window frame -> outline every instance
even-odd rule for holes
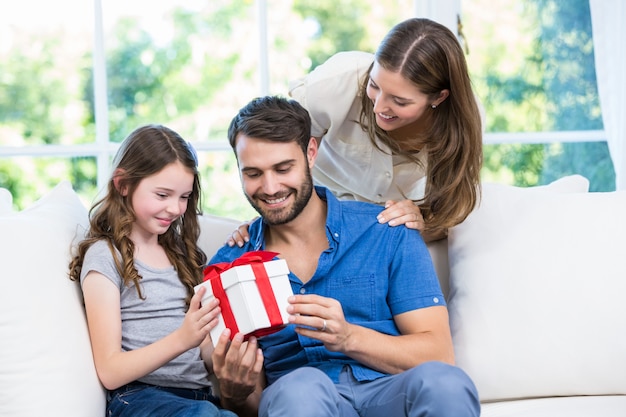
[[[104,38],[102,8],[102,0],[93,0],[94,8],[94,47],[93,52],[95,119],[96,117],[96,138],[94,143],[77,145],[47,145],[14,147],[8,146],[0,146],[0,158],[20,156],[39,157],[57,156],[62,157],[95,157],[97,166],[97,188],[102,189],[106,185],[110,172],[110,162],[120,144],[111,141],[109,136],[106,65],[104,46]],[[586,142],[607,142],[605,130],[585,130],[579,131],[528,132],[507,133],[503,132],[485,133],[483,140],[484,144],[538,144]],[[456,21],[461,12],[461,0],[414,0],[414,15],[427,17],[441,22],[457,33]],[[268,60],[267,22],[268,5],[266,0],[255,0],[259,32],[259,59],[260,95],[268,94],[270,70]],[[213,152],[231,150],[226,139],[222,141],[201,142],[193,144],[198,152]]]

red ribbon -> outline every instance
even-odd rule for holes
[[[252,267],[258,289],[263,303],[269,318],[271,327],[264,329],[259,329],[246,335],[245,339],[252,335],[259,337],[268,334],[272,333],[283,325],[282,317],[272,289],[270,281],[263,263],[272,260],[278,253],[266,251],[252,251],[246,253],[232,262],[227,262],[219,263],[207,266],[204,271],[204,281],[210,281],[214,296],[220,300],[220,304],[224,321],[227,328],[231,329],[231,340],[239,330],[229,301],[221,281],[220,274],[223,272],[236,266],[245,265],[249,265]]]

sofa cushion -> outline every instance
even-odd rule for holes
[[[13,212],[12,203],[12,196],[8,189],[2,188],[0,188],[0,215],[2,215],[9,214]]]
[[[626,287],[626,261],[623,238],[626,234],[626,192],[598,193],[556,193],[547,186],[536,190],[484,184],[482,204],[461,224],[449,232],[450,289],[449,305],[451,326],[457,362],[474,380],[482,401],[538,397],[575,395],[626,394],[626,326],[626,304],[622,302]]]
[[[589,187],[589,181],[581,175],[570,175],[557,180],[547,185],[529,188],[522,188],[504,185],[490,184],[485,185],[488,194],[492,194],[497,192],[516,191],[523,192],[526,190],[529,192],[587,192]],[[449,280],[450,272],[448,254],[448,242],[446,238],[438,241],[429,242],[427,246],[431,256],[444,295],[448,300],[449,294]]]
[[[444,297],[448,300],[449,290],[449,271],[448,248],[447,238],[427,243],[427,247],[429,251]]]
[[[626,396],[577,396],[575,397],[557,397],[497,402],[482,405],[481,417],[600,417],[624,417],[626,406]]]
[[[0,215],[0,251],[3,260],[0,266],[0,373],[0,415],[13,417],[56,416],[103,416],[105,411],[105,394],[97,378],[91,354],[90,344],[79,285],[68,278],[69,249],[76,236],[82,236],[87,225],[87,212],[68,182],[63,182],[29,208],[22,211]]]
[[[224,245],[227,239],[238,226],[242,224],[243,221],[209,214],[204,214],[199,217],[199,223],[201,231],[198,241],[198,245],[205,253],[209,259]]]

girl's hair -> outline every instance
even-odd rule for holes
[[[444,26],[428,19],[412,18],[399,23],[389,32],[381,43],[375,55],[376,62],[384,69],[401,75],[434,101],[444,89],[449,90],[449,96],[435,108],[428,108],[425,114],[425,128],[408,140],[400,141],[392,139],[388,133],[376,124],[373,105],[366,92],[368,77],[364,79],[360,87],[362,109],[359,120],[362,127],[368,134],[373,144],[380,149],[376,138],[389,146],[394,153],[404,155],[417,162],[416,151],[427,152],[426,189],[424,198],[418,202],[426,223],[426,230],[447,229],[463,221],[476,206],[480,193],[480,171],[482,164],[482,132],[480,111],[473,92],[463,51],[454,34]]]
[[[188,292],[187,304],[194,292],[193,287],[202,281],[202,270],[208,258],[197,245],[200,230],[198,221],[201,193],[197,163],[197,157],[191,145],[173,130],[161,125],[147,125],[135,129],[122,143],[115,157],[113,174],[108,183],[106,196],[94,204],[90,211],[90,227],[84,240],[79,243],[76,254],[70,263],[70,279],[79,280],[85,254],[91,245],[97,241],[104,240],[109,244],[118,270],[126,286],[134,284],[140,297],[144,298],[140,283],[141,277],[134,265],[134,244],[129,237],[136,218],[131,202],[133,194],[141,180],[160,171],[171,163],[179,162],[194,174],[193,189],[188,201],[186,212],[177,219],[164,234],[159,235],[158,239]],[[118,190],[125,188],[129,191],[123,196]]]

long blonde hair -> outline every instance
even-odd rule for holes
[[[373,105],[366,92],[368,77],[364,79],[360,87],[362,106],[359,122],[370,138],[373,144],[380,149],[376,138],[389,146],[394,153],[404,155],[416,161],[415,151],[427,152],[426,187],[424,198],[418,202],[425,220],[427,231],[449,228],[463,221],[477,204],[480,194],[480,171],[482,164],[482,132],[480,112],[473,91],[463,51],[454,34],[444,26],[428,19],[412,18],[398,24],[388,33],[375,54],[375,61],[383,68],[392,72],[399,73],[434,101],[445,88],[450,92],[448,98],[433,109],[429,108],[425,117],[425,129],[403,142],[392,139],[388,133],[376,124]]]
[[[189,144],[174,131],[162,125],[147,125],[135,129],[122,143],[114,160],[114,173],[108,183],[106,196],[94,204],[90,211],[90,227],[84,240],[79,243],[76,254],[71,261],[69,267],[70,280],[79,280],[85,254],[91,245],[101,239],[108,243],[116,263],[117,270],[123,278],[124,286],[135,285],[139,296],[144,299],[139,283],[141,278],[134,264],[134,244],[130,238],[132,226],[135,221],[135,214],[131,203],[133,194],[141,180],[158,172],[171,163],[179,161],[194,174],[193,189],[188,201],[186,212],[175,221],[166,232],[157,238],[177,272],[180,280],[187,289],[187,304],[193,294],[193,287],[202,281],[202,268],[206,263],[207,257],[197,245],[200,229],[198,221],[201,193],[196,154]],[[129,192],[124,197],[118,190],[125,187]]]

